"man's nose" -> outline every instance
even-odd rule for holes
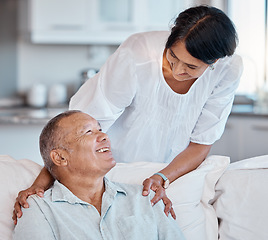
[[[100,132],[99,133],[97,139],[99,142],[107,141],[108,139],[108,135],[106,133]]]

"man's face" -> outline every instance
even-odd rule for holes
[[[75,174],[85,175],[92,174],[96,174],[99,176],[104,176],[110,169],[114,167],[116,163],[112,155],[111,150],[111,146],[110,141],[107,135],[103,133],[98,122],[95,119],[84,113],[75,113],[59,122],[59,126],[61,127],[63,134],[63,142],[67,145],[68,153],[68,166],[69,170]]]

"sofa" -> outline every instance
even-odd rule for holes
[[[268,240],[268,234],[268,155],[247,159],[234,163],[230,163],[229,157],[223,156],[213,155],[206,158],[200,166],[195,170],[183,176],[172,183],[167,190],[168,197],[172,200],[174,209],[177,217],[176,221],[187,239],[192,240]],[[0,155],[0,190],[1,194],[0,203],[0,239],[7,240],[12,239],[12,233],[14,226],[12,219],[12,214],[14,202],[18,192],[30,186],[40,171],[42,166],[28,159],[22,159],[18,160],[6,155]],[[135,162],[137,163],[119,163],[106,175],[110,180],[120,182],[135,184],[141,184],[145,178],[165,167],[166,163]]]

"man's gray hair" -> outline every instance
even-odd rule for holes
[[[41,133],[39,139],[39,143],[40,153],[43,159],[44,163],[44,164],[47,169],[52,175],[54,178],[54,174],[52,173],[52,169],[54,165],[53,161],[51,160],[50,153],[52,150],[61,148],[61,149],[66,147],[67,146],[64,147],[64,137],[63,132],[60,131],[63,129],[59,129],[59,125],[58,124],[62,119],[70,116],[81,111],[77,110],[70,110],[59,114],[53,118],[46,124]]]

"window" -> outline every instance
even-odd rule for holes
[[[266,68],[266,41],[265,30],[266,26],[265,22],[266,10],[265,12],[266,4],[266,0],[258,0],[254,1],[250,0],[236,0],[234,1],[228,1],[228,14],[234,23],[236,27],[238,34],[239,40],[239,44],[237,49],[237,53],[243,58],[244,67],[244,71],[242,75],[240,85],[238,89],[237,93],[242,94],[252,94],[256,93],[261,90],[265,82]]]

